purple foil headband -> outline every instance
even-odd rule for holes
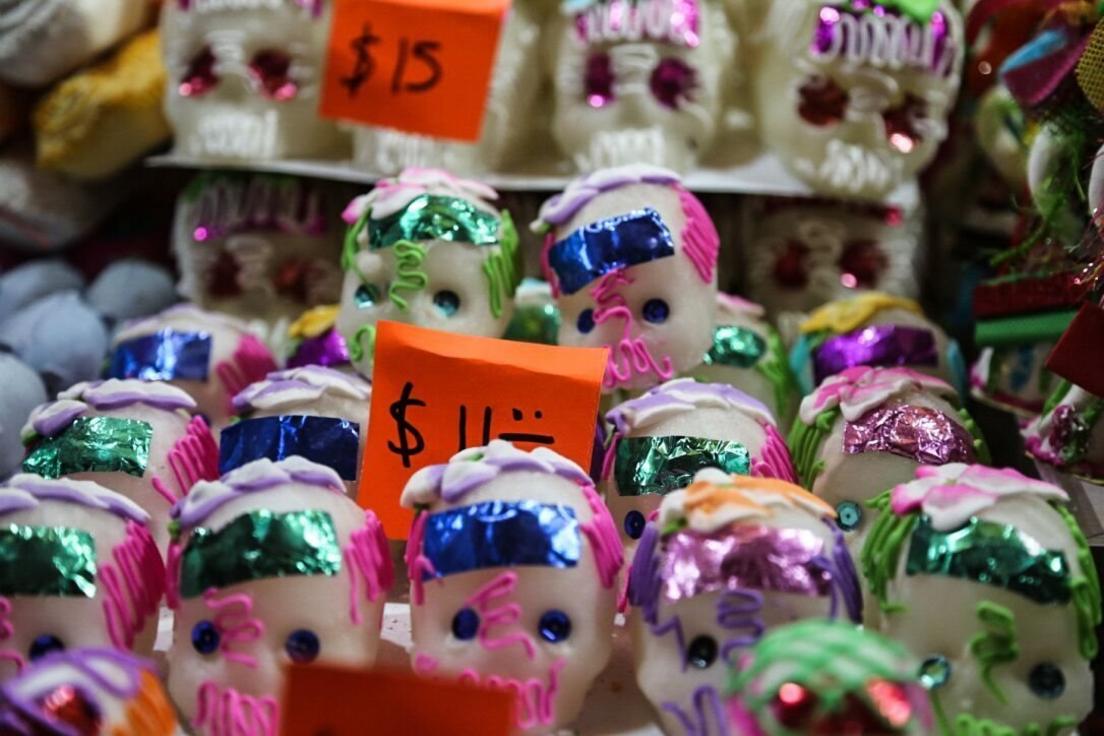
[[[847,423],[844,430],[843,448],[846,455],[870,452],[887,452],[927,465],[942,465],[953,462],[972,463],[976,462],[972,436],[962,425],[942,412],[926,407],[907,405],[883,406],[867,413],[856,421]]]
[[[887,324],[878,324],[826,339],[813,352],[813,370],[817,385],[826,378],[854,366],[866,365],[875,367],[896,366],[937,366],[938,360],[934,335],[930,329]]]
[[[318,336],[303,339],[287,362],[287,368],[293,368],[314,365],[329,367],[349,365],[350,361],[347,344],[344,338],[336,328],[332,328]]]

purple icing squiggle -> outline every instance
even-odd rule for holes
[[[681,185],[681,179],[676,173],[662,168],[633,165],[600,170],[570,182],[563,193],[553,196],[541,206],[538,219],[531,227],[539,233],[566,223],[583,207],[600,194],[634,184]]]
[[[73,405],[63,410],[43,416],[36,417],[31,423],[33,430],[42,437],[52,437],[66,428],[77,418],[83,415],[88,407]]]
[[[702,685],[695,689],[692,695],[692,700],[696,722],[676,703],[668,701],[662,703],[662,709],[674,715],[679,721],[685,736],[712,736],[714,732],[717,736],[728,736],[728,722],[720,695],[716,689],[709,685]],[[709,721],[710,714],[717,727],[716,732],[710,730]]]
[[[53,500],[69,502],[109,512],[116,516],[142,524],[149,524],[149,515],[143,510],[127,498],[90,481],[74,481],[69,479],[47,480],[31,474],[19,474],[10,479],[6,487],[23,491],[30,494],[39,500]],[[0,508],[0,513],[9,513],[20,508]],[[95,486],[90,492],[85,492],[77,483],[86,487]],[[22,508],[32,508],[23,504]],[[23,502],[15,502],[17,506]]]
[[[624,436],[632,430],[629,424],[628,415],[672,408],[691,410],[695,408],[693,401],[699,399],[718,399],[734,407],[746,408],[750,411],[761,414],[771,420],[772,415],[768,408],[760,401],[728,384],[708,383],[697,382],[692,379],[676,379],[659,385],[649,390],[640,397],[623,402],[606,413],[606,421],[613,424],[617,433]]]

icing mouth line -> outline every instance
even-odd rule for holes
[[[555,699],[558,694],[560,672],[567,663],[563,658],[555,660],[548,669],[545,683],[535,677],[522,681],[515,678],[508,678],[493,674],[482,676],[474,670],[469,668],[462,671],[458,678],[459,682],[506,691],[514,695],[517,705],[516,722],[520,729],[526,730],[538,726],[547,726],[555,721]]]
[[[231,688],[221,688],[215,682],[207,681],[201,684],[197,694],[198,710],[194,726],[208,736],[277,736],[280,716],[279,703],[271,696],[257,697],[243,694]]]

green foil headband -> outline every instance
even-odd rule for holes
[[[180,567],[180,593],[183,598],[197,597],[210,588],[220,589],[238,583],[258,579],[307,575],[337,575],[341,571],[342,555],[332,517],[328,512],[317,510],[277,513],[262,509],[240,516],[216,532],[202,526],[194,529],[182,555]]]
[[[619,495],[626,496],[667,493],[690,485],[697,471],[709,467],[718,468],[729,474],[748,475],[750,468],[750,454],[745,446],[736,442],[675,435],[623,438],[618,442],[614,469]]]
[[[919,519],[911,538],[905,572],[910,575],[922,574],[945,575],[1003,588],[1041,604],[1068,603],[1071,599],[1071,571],[1063,551],[1045,549],[1035,540],[1015,527],[972,517],[964,527],[948,532],[935,531],[926,515]]]
[[[80,472],[121,472],[141,478],[147,467],[153,431],[151,424],[138,420],[110,417],[79,417],[58,435],[42,438],[33,445],[23,463],[22,470],[52,479]]]
[[[401,241],[419,241],[438,240],[479,245],[495,245],[499,243],[500,219],[463,198],[438,195],[423,194],[415,198],[402,210],[386,217],[370,220],[369,245],[372,250],[383,249]]]
[[[40,596],[95,597],[97,588],[96,581],[97,568],[95,543],[91,534],[83,530],[64,527],[52,527],[10,524],[0,527],[0,596]]]

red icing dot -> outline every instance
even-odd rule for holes
[[[281,51],[268,49],[255,54],[249,65],[251,75],[260,85],[262,93],[266,96],[277,101],[284,101],[294,98],[298,91],[298,84],[290,78],[289,73],[292,57]]]
[[[590,56],[587,61],[584,84],[587,103],[592,107],[599,108],[608,104],[615,99],[613,88],[615,78],[610,57],[604,53],[597,53]]]
[[[876,241],[863,239],[847,241],[838,263],[841,274],[841,283],[848,288],[871,288],[877,285],[880,275],[887,267],[887,258]]]
[[[799,241],[791,240],[786,244],[786,248],[776,259],[773,270],[773,275],[776,282],[784,288],[797,289],[804,288],[808,282],[808,275],[804,261],[810,249]]]
[[[185,74],[178,87],[179,94],[186,97],[198,96],[204,94],[217,85],[219,80],[214,71],[215,58],[209,47],[204,47],[191,61]]]
[[[797,112],[807,122],[815,126],[824,126],[837,123],[843,119],[849,100],[849,94],[832,79],[824,76],[817,75],[807,78],[799,89],[800,99]]]
[[[916,129],[913,123],[924,118],[927,113],[927,104],[921,99],[909,93],[900,104],[886,110],[883,114],[887,138],[891,146],[903,154],[910,153],[922,139],[921,135]]]
[[[650,87],[653,94],[659,103],[671,109],[677,109],[685,102],[689,100],[692,92],[697,85],[697,78],[696,71],[680,59],[672,57],[661,59],[653,71],[650,80]]]

